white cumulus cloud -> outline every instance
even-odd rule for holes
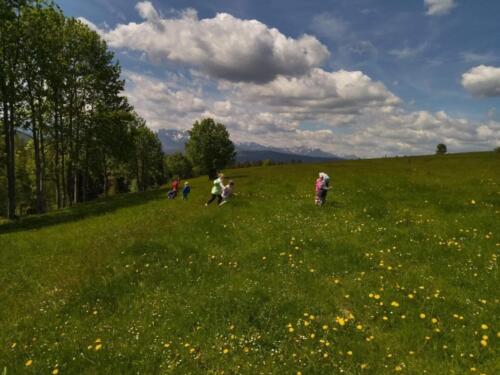
[[[310,69],[321,65],[329,55],[329,50],[314,37],[306,34],[296,39],[287,37],[277,30],[255,20],[243,20],[226,13],[219,13],[213,18],[199,19],[194,11],[183,12],[181,17],[176,19],[161,18],[150,2],[140,2],[137,8],[144,21],[140,23],[130,23],[121,25],[103,34],[109,45],[114,48],[123,48],[145,52],[154,61],[168,60],[192,66],[215,78],[236,82],[270,82],[278,75],[300,76],[307,73]]]
[[[453,0],[424,0],[424,3],[427,9],[427,15],[434,16],[446,14],[450,12],[456,5],[455,1]]]
[[[500,68],[490,66],[480,65],[471,69],[462,75],[462,84],[465,89],[475,96],[488,97],[500,96]]]

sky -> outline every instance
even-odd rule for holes
[[[209,116],[227,126],[233,140],[286,148],[310,147],[340,155],[356,155],[362,157],[426,154],[433,153],[438,143],[446,143],[450,152],[491,150],[500,144],[500,1],[490,0],[266,0],[151,0],[58,0],[58,4],[66,15],[78,18],[102,35],[121,64],[129,101],[152,129],[189,129],[196,120]]]

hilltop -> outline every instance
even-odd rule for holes
[[[500,318],[497,259],[500,248],[500,159],[497,153],[477,153],[456,155],[346,161],[227,170],[226,175],[236,181],[237,196],[222,208],[203,206],[212,184],[204,177],[193,179],[191,200],[166,200],[166,189],[117,196],[0,226],[0,371],[6,367],[6,373],[115,374],[264,374],[392,374],[499,373]],[[313,206],[313,183],[319,170],[331,175],[333,188],[323,209]]]

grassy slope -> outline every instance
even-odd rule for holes
[[[500,155],[482,153],[450,156],[340,162],[318,166],[298,165],[242,169],[227,172],[236,182],[239,196],[222,208],[202,206],[210,187],[206,178],[192,180],[192,197],[188,202],[165,200],[165,190],[118,197],[0,227],[0,371],[5,365],[9,373],[48,373],[58,367],[61,374],[162,373],[301,373],[308,374],[342,373],[353,374],[401,372],[411,374],[463,374],[476,367],[478,373],[499,374],[500,318],[497,257],[500,249]],[[329,172],[333,183],[328,205],[321,209],[314,208],[311,189],[318,170]],[[483,334],[488,336],[486,348],[480,344]]]

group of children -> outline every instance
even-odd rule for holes
[[[178,179],[174,179],[171,186],[171,189],[167,194],[168,199],[175,199],[178,193],[179,186],[180,182]],[[188,181],[186,181],[182,190],[182,192],[183,200],[187,200],[191,189]]]
[[[233,195],[234,185],[234,181],[230,180],[228,184],[224,186],[224,175],[220,173],[217,179],[213,181],[213,186],[211,192],[211,197],[205,204],[206,207],[216,199],[218,206],[221,206],[228,202],[229,198]],[[174,179],[172,183],[171,188],[167,195],[168,199],[175,199],[178,193],[180,183],[178,179]],[[186,181],[182,190],[182,194],[183,200],[187,200],[191,190],[190,186],[188,181]]]
[[[207,206],[217,199],[217,205],[221,206],[228,202],[229,198],[233,195],[234,185],[234,181],[230,180],[228,184],[224,186],[224,174],[219,173],[218,178],[214,180],[210,199],[204,204]],[[331,189],[330,184],[330,178],[325,172],[320,172],[315,184],[315,204],[318,206],[323,206],[326,200],[327,193]],[[168,198],[172,200],[176,198],[180,183],[178,179],[174,179],[171,186],[171,190],[168,193]],[[182,190],[182,194],[183,200],[187,200],[191,190],[188,180],[186,181]]]

